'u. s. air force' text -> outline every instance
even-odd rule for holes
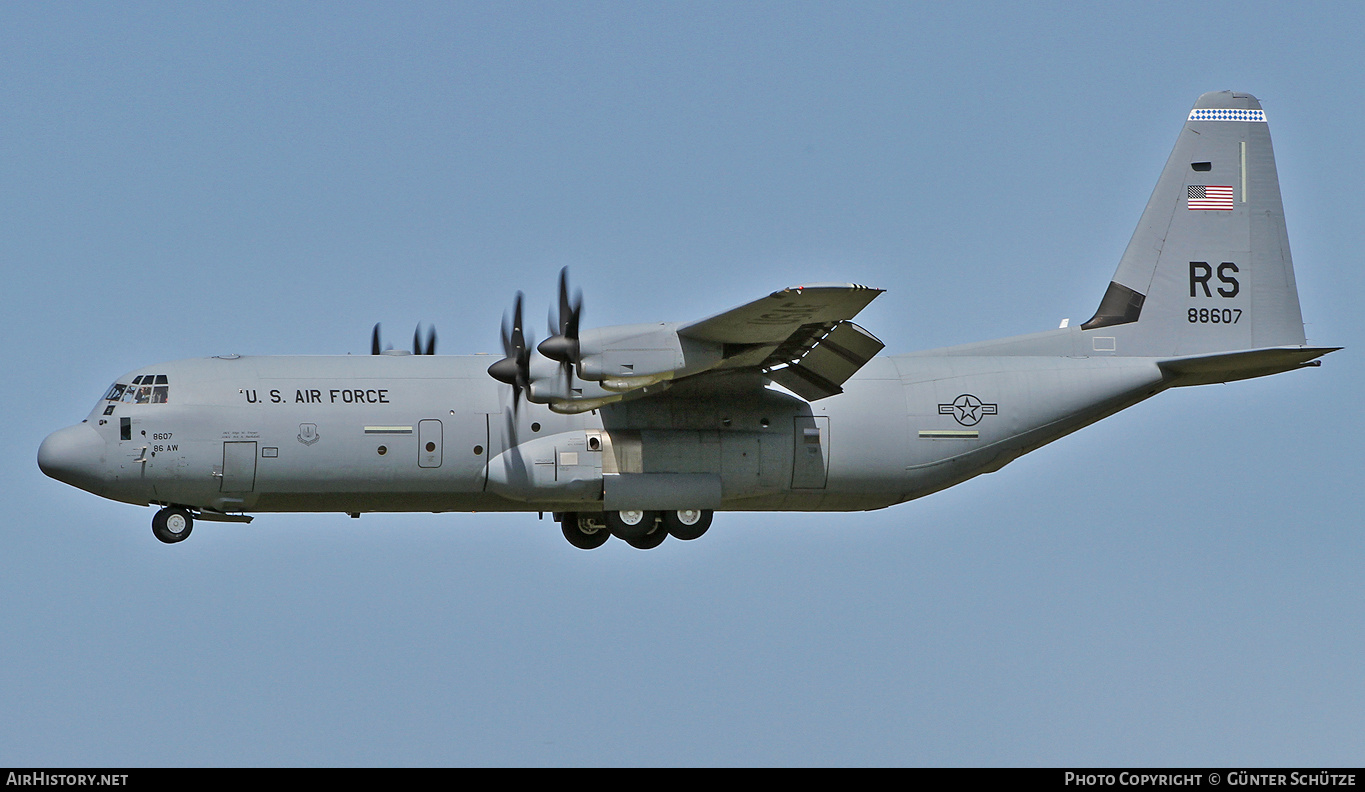
[[[390,404],[388,388],[304,389],[295,389],[291,400],[287,391],[272,389],[264,399],[259,395],[257,389],[244,388],[239,390],[248,404],[268,403],[279,404],[289,403],[304,404]]]

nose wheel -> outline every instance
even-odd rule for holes
[[[171,544],[181,542],[190,535],[193,524],[193,518],[187,510],[177,507],[166,507],[159,510],[152,519],[152,530],[157,539],[165,543]]]

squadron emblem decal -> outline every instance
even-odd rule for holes
[[[315,424],[309,423],[300,424],[300,430],[297,437],[298,441],[306,446],[310,446],[317,442],[320,438]]]
[[[963,426],[972,426],[978,423],[984,415],[998,415],[998,405],[983,403],[977,396],[970,394],[962,394],[949,404],[938,404],[938,410],[939,414],[953,415],[956,421]]]

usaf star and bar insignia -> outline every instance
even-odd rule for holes
[[[972,394],[962,394],[951,403],[938,405],[938,414],[952,415],[959,424],[965,426],[977,425],[984,416],[998,414],[998,405],[993,403],[983,403],[979,398]]]

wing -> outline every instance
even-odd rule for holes
[[[812,284],[784,289],[736,308],[692,323],[616,326],[584,331],[579,341],[581,351],[574,370],[578,380],[559,369],[533,365],[529,398],[559,412],[582,412],[624,399],[648,396],[684,379],[700,385],[714,376],[744,372],[759,374],[812,401],[842,392],[842,384],[885,346],[880,341],[850,320],[883,291],[854,284]]]
[[[853,284],[812,284],[783,289],[760,299],[702,320],[681,326],[677,332],[686,337],[702,341],[726,344],[755,344],[778,345],[784,343],[802,328],[811,325],[832,324],[851,319],[884,290]]]
[[[725,352],[720,369],[757,367],[771,379],[811,402],[842,392],[842,384],[885,346],[879,340],[850,320],[884,291],[855,284],[813,284],[782,289],[761,299],[679,328],[681,337],[722,344]]]

